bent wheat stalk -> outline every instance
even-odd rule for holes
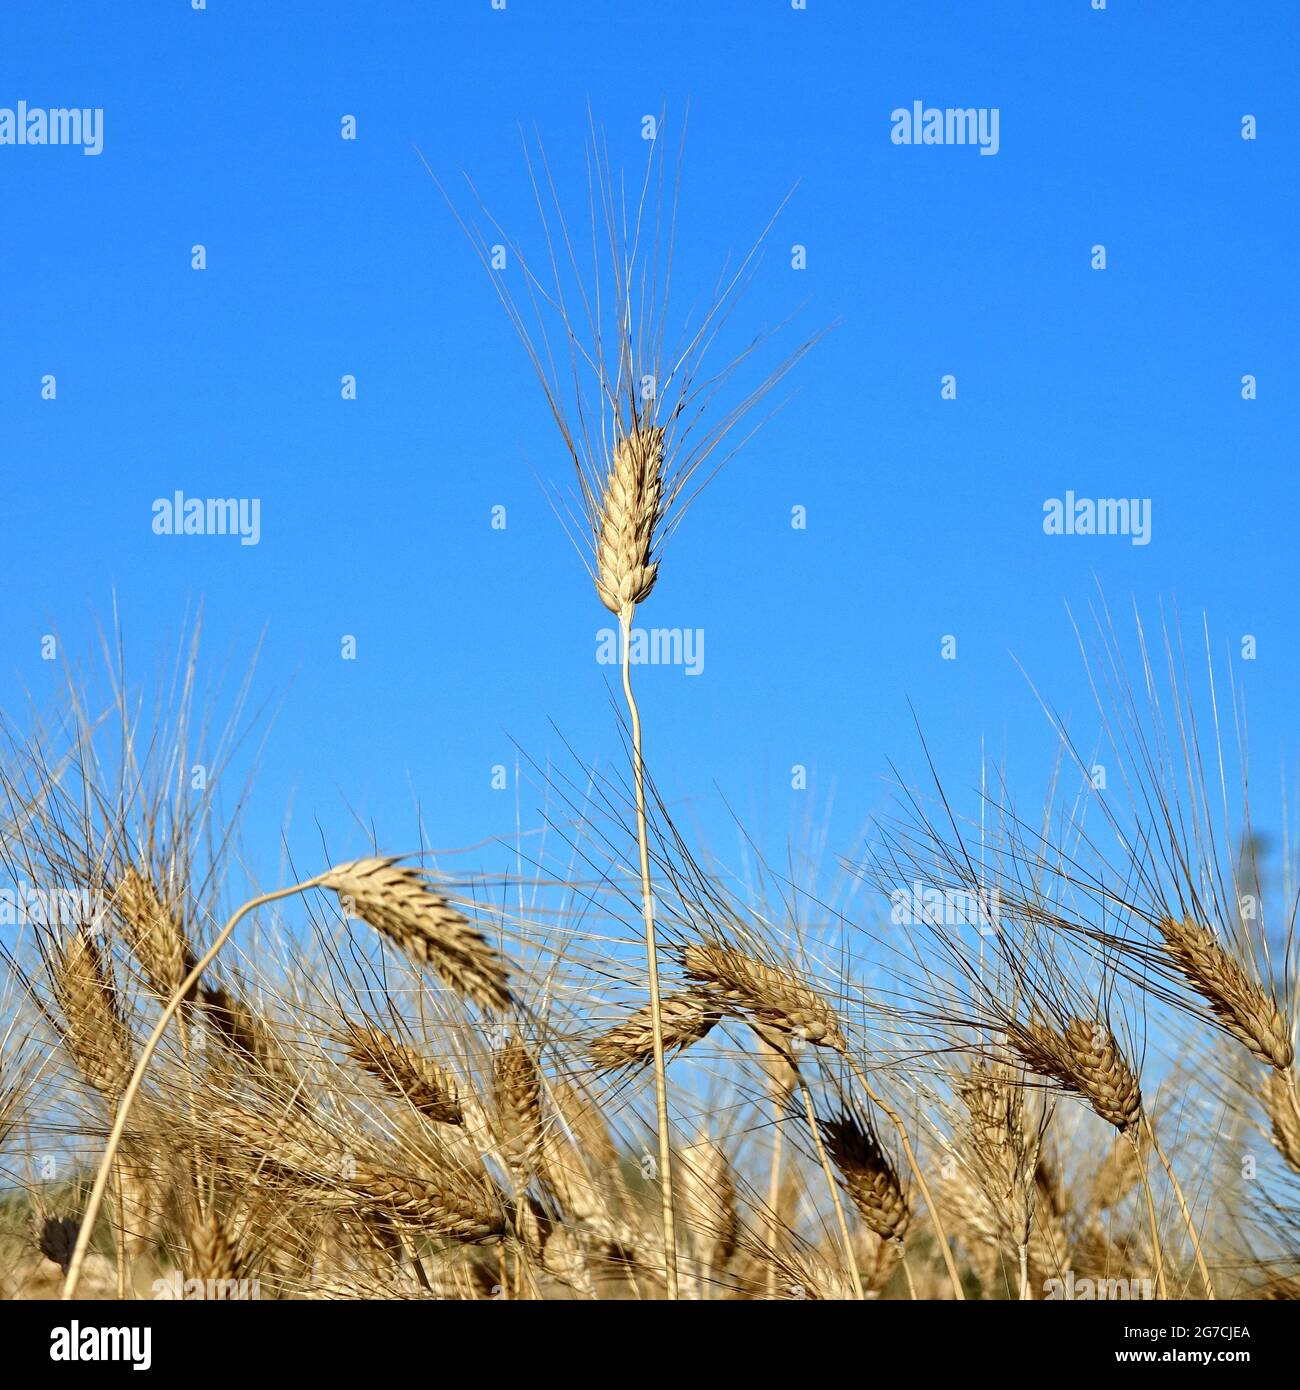
[[[322,886],[336,892],[342,906],[417,959],[431,967],[461,993],[486,1007],[505,1007],[511,1002],[504,965],[479,934],[415,871],[398,866],[392,858],[369,858],[338,865],[315,877],[250,899],[235,912],[206,952],[176,988],[147,1039],[118,1103],[117,1112],[87,1205],[61,1297],[66,1300],[74,1296],[114,1160],[145,1073],[167,1027],[246,914],[266,904]]]
[[[245,915],[258,907],[323,884],[328,875],[324,874],[313,879],[256,897],[239,908],[226,924],[207,951],[191,969],[169,1000],[143,1047],[119,1100],[116,1115],[85,1210],[72,1257],[69,1263],[61,1297],[66,1301],[75,1297],[85,1259],[115,1158],[133,1105],[148,1066],[169,1023]]]

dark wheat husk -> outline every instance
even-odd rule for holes
[[[832,1119],[819,1122],[827,1149],[844,1182],[845,1188],[866,1225],[883,1240],[901,1240],[906,1233],[910,1218],[909,1203],[893,1167],[872,1132],[853,1115],[844,1113]]]

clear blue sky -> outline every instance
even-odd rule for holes
[[[701,277],[746,244],[797,179],[742,322],[759,323],[810,297],[807,325],[843,320],[796,373],[800,393],[708,490],[675,538],[643,623],[706,630],[705,673],[640,672],[653,770],[724,851],[734,843],[718,792],[774,843],[835,785],[832,842],[841,845],[880,802],[888,761],[920,769],[911,700],[944,774],[960,788],[977,780],[980,743],[1006,755],[1028,798],[1044,784],[1053,743],[1012,652],[1062,710],[1083,720],[1090,705],[1064,607],[1086,605],[1097,577],[1116,608],[1176,600],[1194,634],[1203,610],[1222,644],[1255,633],[1260,657],[1246,668],[1258,791],[1267,798],[1297,742],[1296,511],[1300,8],[1291,3],[1008,3],[720,0],[641,5],[587,0],[442,0],[438,3],[86,4],[8,4],[0,22],[0,105],[103,107],[104,151],[0,146],[0,439],[5,471],[5,599],[0,605],[0,701],[10,710],[59,681],[38,643],[53,628],[83,657],[116,592],[136,671],[153,669],[201,600],[210,656],[240,660],[267,627],[256,690],[282,700],[250,815],[255,840],[273,841],[291,798],[295,843],[309,866],[317,820],[342,850],[352,806],[395,848],[414,847],[413,790],[436,845],[510,833],[515,796],[489,789],[490,767],[515,755],[609,757],[618,747],[594,634],[607,621],[536,480],[567,481],[567,460],[510,326],[413,149],[448,179],[470,170],[512,232],[533,235],[516,125],[535,122],[578,198],[587,101],[607,130],[614,162],[640,166],[642,113],[691,109],[678,257]],[[176,492],[261,499],[261,543],[154,535],[151,506]],[[1151,498],[1152,542],[1043,535],[1043,502],[1065,494]],[[1000,152],[892,144],[890,112],[914,103],[1000,110]],[[790,791],[794,763],[809,766],[814,791]],[[342,374],[357,375],[358,400],[340,400]],[[807,270],[789,268],[791,244],[807,245]],[[1258,400],[1240,399],[1244,373],[1258,376]],[[357,660],[340,660],[342,634],[356,635]],[[39,398],[44,374],[57,376],[57,401]],[[940,400],[943,374],[957,377],[958,399]],[[191,270],[192,244],[207,247],[208,269]],[[943,635],[957,636],[958,660],[941,660]],[[526,825],[540,798],[522,790]]]

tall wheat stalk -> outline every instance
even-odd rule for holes
[[[660,986],[646,806],[642,727],[629,672],[633,616],[656,582],[659,546],[706,482],[691,487],[696,472],[813,343],[805,342],[748,392],[724,407],[715,403],[769,332],[761,333],[731,361],[705,370],[705,359],[745,287],[775,215],[737,265],[724,268],[704,313],[671,341],[666,330],[675,241],[680,156],[669,187],[662,134],[652,140],[639,190],[628,200],[623,179],[611,170],[605,136],[591,118],[588,156],[590,264],[581,263],[541,140],[535,157],[525,141],[525,157],[546,250],[542,276],[491,215],[469,184],[480,211],[520,265],[538,322],[530,324],[496,265],[489,238],[467,221],[437,184],[484,266],[533,367],[575,468],[579,496],[568,508],[603,605],[618,618],[622,645],[622,686],[630,720],[636,830],[652,1036],[658,1157],[668,1297],[678,1298],[669,1123]],[[550,335],[562,329],[564,351],[554,351]]]
[[[666,1286],[669,1300],[679,1298],[679,1286],[673,1200],[670,1125],[660,999],[660,984],[645,798],[641,722],[630,679],[631,609],[621,619],[622,651],[622,684],[631,722],[633,774],[640,878],[652,1034],[659,1177],[664,1238]]]

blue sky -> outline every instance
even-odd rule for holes
[[[568,480],[567,455],[491,288],[417,158],[417,144],[442,178],[469,170],[509,230],[535,246],[517,125],[536,123],[580,213],[588,100],[618,164],[640,168],[642,114],[691,106],[677,260],[689,281],[746,247],[796,180],[740,320],[754,328],[809,300],[801,324],[841,323],[797,369],[798,394],[707,491],[675,537],[642,623],[705,630],[705,672],[639,671],[651,767],[675,806],[727,855],[736,841],[722,797],[770,847],[826,804],[839,848],[884,801],[888,763],[920,771],[914,709],[944,776],[960,789],[976,783],[982,741],[1032,802],[1046,782],[1054,742],[1016,659],[1064,714],[1088,726],[1089,696],[1064,608],[1086,608],[1098,581],[1117,610],[1176,602],[1194,636],[1204,613],[1223,654],[1254,633],[1259,658],[1244,665],[1257,793],[1266,803],[1296,754],[1297,282],[1300,10],[1291,4],[917,3],[761,0],[644,5],[542,0],[267,5],[171,2],[118,7],[55,3],[8,7],[0,47],[0,105],[103,107],[104,151],[0,146],[0,414],[6,478],[6,599],[0,606],[0,704],[53,694],[61,674],[39,651],[50,630],[80,660],[116,598],[135,674],[164,665],[186,613],[203,604],[211,669],[245,660],[266,628],[255,690],[278,707],[247,826],[269,876],[289,803],[291,840],[308,866],[321,829],[337,852],[361,850],[354,811],[393,849],[414,848],[414,796],[436,846],[512,834],[516,796],[490,787],[491,767],[515,758],[616,757],[619,745],[595,635],[608,622],[536,479]],[[152,503],[176,492],[261,499],[260,542],[153,534]],[[891,111],[912,105],[998,108],[1000,150],[891,144]],[[1151,499],[1152,538],[1045,536],[1043,503],[1066,494]],[[520,816],[536,824],[539,792],[521,788]],[[791,791],[792,765],[808,766],[811,790]],[[339,398],[343,374],[356,374],[357,400]]]

